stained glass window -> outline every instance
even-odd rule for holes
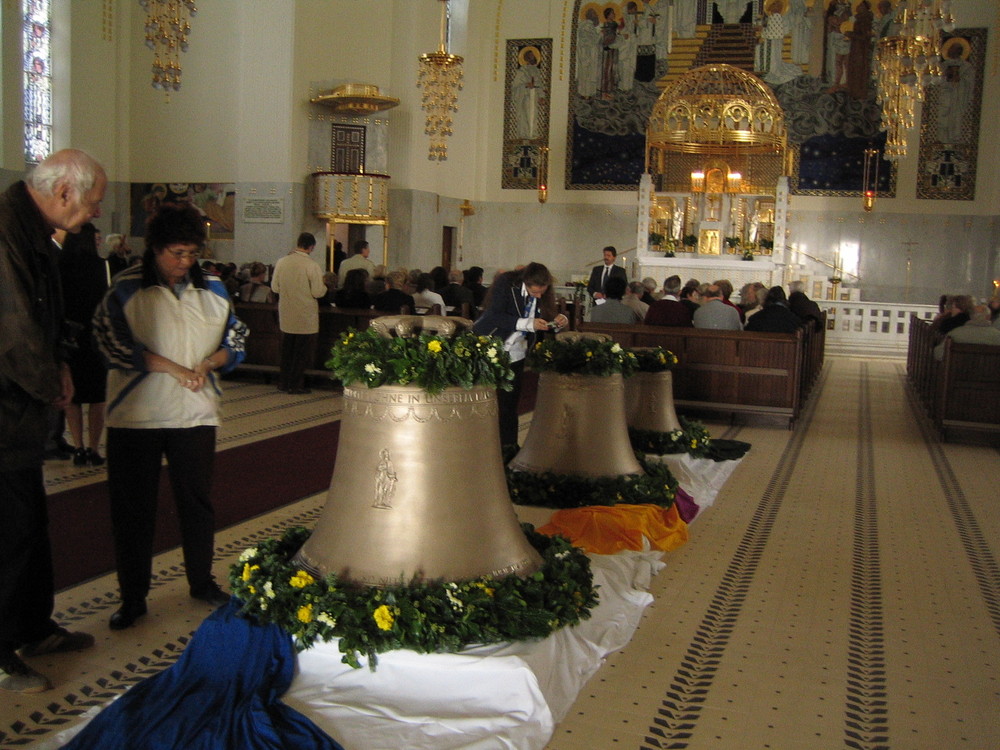
[[[30,164],[37,164],[52,152],[51,14],[49,0],[23,0],[24,100],[25,144],[25,161]]]

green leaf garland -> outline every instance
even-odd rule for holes
[[[616,477],[590,477],[542,472],[536,473],[506,469],[507,482],[512,501],[516,504],[564,509],[600,505],[633,504],[654,504],[669,508],[673,503],[678,485],[677,481],[665,465],[646,461],[637,453],[645,475],[624,475]]]
[[[297,639],[296,647],[302,651],[316,642],[338,638],[343,662],[359,669],[361,654],[366,655],[371,669],[376,669],[378,653],[405,647],[423,653],[457,651],[471,644],[485,644],[545,637],[557,629],[587,619],[598,600],[588,557],[563,537],[541,535],[526,523],[523,531],[543,559],[543,568],[529,576],[484,577],[462,582],[414,582],[385,587],[360,587],[330,575],[319,580],[291,562],[293,556],[311,534],[300,526],[244,551],[230,570],[229,582],[233,595],[242,601],[242,612],[258,620],[279,625]]]
[[[429,393],[436,394],[449,387],[491,386],[511,390],[513,377],[509,358],[499,338],[466,332],[450,337],[422,333],[411,338],[397,337],[385,338],[372,328],[360,332],[353,330],[346,331],[333,347],[326,365],[345,385],[363,384],[370,388],[386,385],[408,385],[419,386]]]
[[[701,422],[678,416],[682,429],[669,432],[662,432],[629,428],[629,437],[633,449],[642,453],[661,455],[667,454],[686,453],[699,458],[711,457],[711,435]]]

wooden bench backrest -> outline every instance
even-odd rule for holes
[[[727,405],[739,406],[748,411],[787,413],[796,417],[801,404],[802,370],[805,355],[802,330],[792,334],[729,331],[637,325],[617,325],[593,323],[582,323],[579,330],[606,333],[626,348],[661,346],[673,352],[678,358],[678,364],[674,371],[674,398],[678,403],[687,402],[718,406]]]

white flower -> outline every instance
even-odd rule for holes
[[[271,599],[275,598],[275,593],[273,589],[272,581],[268,581],[264,583],[263,589],[264,593],[267,598]]]
[[[615,343],[611,348],[611,352],[616,353],[620,352],[621,350],[621,346],[617,343]]]
[[[464,605],[462,601],[453,595],[448,588],[445,592],[453,608],[457,611],[461,611],[464,607]]]
[[[262,597],[259,600],[260,609],[263,611],[266,611],[268,607],[268,603],[266,599]]]
[[[256,547],[251,547],[243,551],[239,557],[239,562],[246,562],[257,555],[258,551]]]
[[[315,617],[316,621],[320,622],[327,625],[332,628],[336,626],[336,619],[332,617],[329,613],[325,612],[321,612]]]
[[[364,366],[365,371],[372,375],[376,374],[380,374],[383,370],[373,363],[369,363]]]
[[[497,356],[497,350],[495,347],[491,347],[486,351],[486,355],[493,361]]]

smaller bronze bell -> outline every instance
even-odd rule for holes
[[[558,474],[606,477],[643,474],[629,440],[625,410],[625,389],[623,375],[597,376],[543,372],[539,376],[535,412],[523,447],[509,464],[511,469],[535,473],[550,472]],[[610,337],[601,334],[570,333],[559,334],[560,338],[591,338],[607,341]]]
[[[625,388],[626,410],[628,428],[666,433],[681,429],[674,405],[672,383],[672,371],[656,372],[657,373],[639,372],[626,379]]]

